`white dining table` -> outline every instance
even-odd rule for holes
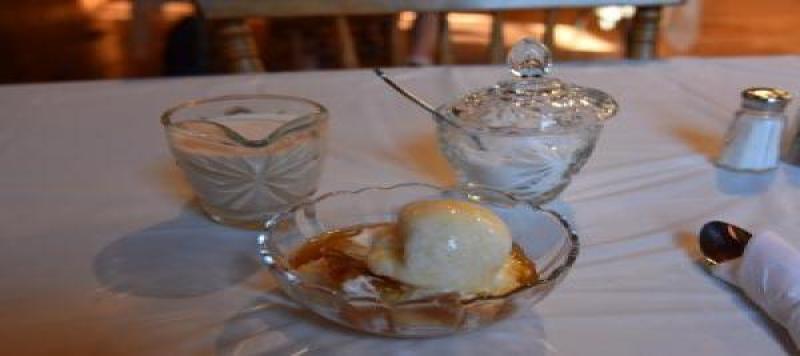
[[[800,56],[721,59],[674,59],[646,62],[556,64],[553,76],[609,92],[621,104],[619,114],[607,123],[590,161],[551,207],[564,213],[575,226],[581,241],[580,256],[564,282],[539,304],[505,321],[468,334],[432,339],[392,339],[353,332],[316,317],[281,294],[256,252],[256,232],[213,224],[199,212],[190,187],[169,153],[158,117],[166,108],[189,99],[239,93],[273,93],[309,97],[330,109],[330,141],[319,192],[414,181],[446,185],[456,181],[435,142],[435,125],[427,114],[390,90],[368,70],[356,70],[0,86],[0,355],[310,355],[314,354],[447,355],[453,354],[588,355],[778,355],[798,353],[785,332],[735,290],[709,275],[699,262],[696,231],[707,221],[721,218],[757,232],[768,228],[783,235],[793,246],[800,246],[800,168],[784,164],[767,174],[742,174],[719,169],[712,163],[746,86],[776,86],[800,95]],[[511,75],[497,65],[390,69],[388,74],[432,103],[443,103],[473,88],[490,85]],[[795,118],[796,104],[787,111]]]

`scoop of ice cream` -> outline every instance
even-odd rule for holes
[[[374,240],[368,256],[368,267],[373,273],[389,277],[416,286],[445,291],[457,291],[467,293],[483,292],[493,288],[495,279],[509,257],[512,246],[511,235],[503,221],[490,210],[474,203],[457,200],[432,200],[411,203],[402,208],[399,215],[395,234]]]

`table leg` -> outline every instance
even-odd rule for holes
[[[214,26],[217,54],[218,59],[221,63],[222,68],[228,72],[260,72],[264,71],[264,67],[259,56],[258,50],[251,30],[244,19],[228,20],[216,22]]]
[[[647,60],[656,58],[656,48],[659,31],[659,24],[661,16],[661,6],[645,6],[643,7],[638,7],[627,36],[626,57],[632,59]]]

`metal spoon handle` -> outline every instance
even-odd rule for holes
[[[374,68],[374,73],[396,91],[422,108],[435,116],[441,120],[455,126],[457,126],[449,120],[442,114],[435,109],[428,103],[402,88],[392,80],[379,68]],[[471,140],[475,143],[479,150],[483,151],[487,151],[487,149],[482,142],[476,135],[468,134]]]
[[[437,111],[429,104],[424,101],[413,94],[407,91],[401,87],[392,80],[379,68],[374,68],[374,72],[384,81],[395,90],[416,104],[432,114],[443,119],[443,115]]]

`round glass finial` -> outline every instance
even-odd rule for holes
[[[511,49],[507,58],[507,62],[513,75],[522,78],[542,76],[550,72],[552,57],[550,50],[543,44],[533,39],[526,37],[516,43]]]

